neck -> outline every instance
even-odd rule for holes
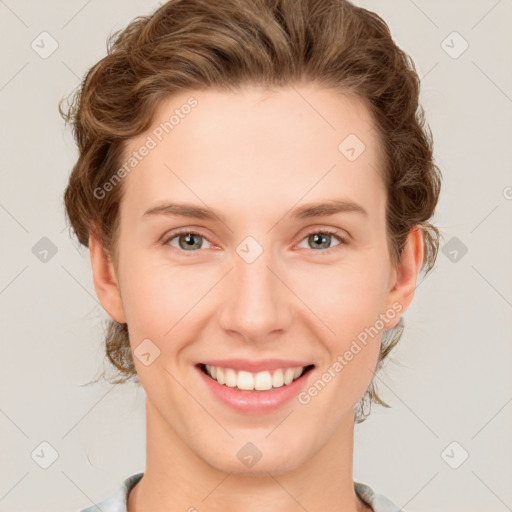
[[[266,471],[250,475],[221,470],[208,463],[193,452],[178,433],[171,429],[148,399],[146,399],[146,469],[142,478],[128,496],[128,512],[140,512],[148,510],[153,512],[185,511],[234,512],[240,510],[247,512],[262,512],[271,509],[287,512],[316,512],[325,511],[366,512],[371,510],[355,493],[352,474],[354,421],[352,416],[346,418],[321,449],[299,466],[286,471]]]

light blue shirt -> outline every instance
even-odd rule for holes
[[[129,492],[142,477],[144,473],[140,472],[130,476],[121,483],[115,491],[102,501],[98,503],[78,512],[127,512],[127,500]],[[380,494],[376,494],[370,487],[362,483],[354,482],[354,487],[357,495],[372,508],[374,512],[405,512],[392,503],[388,498]]]

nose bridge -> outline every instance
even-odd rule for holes
[[[269,248],[264,248],[262,244],[252,237],[248,237],[239,244],[233,256],[233,266],[229,282],[230,290],[228,294],[229,300],[224,304],[221,316],[222,325],[226,330],[237,331],[244,336],[252,340],[262,340],[274,330],[284,328],[286,309],[284,302],[283,285],[276,275],[276,268],[278,264],[272,256],[274,252]]]

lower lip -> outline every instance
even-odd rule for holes
[[[264,413],[273,411],[280,408],[286,403],[296,397],[300,391],[304,388],[308,379],[314,368],[310,370],[288,385],[284,385],[278,388],[274,388],[265,391],[247,390],[241,390],[222,385],[210,377],[197,367],[197,370],[206,384],[216,397],[222,402],[236,410],[245,413]]]

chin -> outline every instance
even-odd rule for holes
[[[295,470],[305,463],[308,451],[304,448],[304,443],[299,443],[302,448],[292,445],[287,445],[283,443],[274,443],[269,440],[258,441],[255,435],[254,444],[246,440],[232,440],[217,451],[206,454],[198,454],[208,465],[223,472],[241,476],[265,477],[285,474]]]
[[[233,474],[238,476],[259,477],[277,476],[289,473],[293,471],[299,467],[301,461],[297,460],[291,460],[284,457],[273,457],[272,460],[263,461],[263,457],[251,467],[247,467],[242,463],[236,460],[232,461],[221,460],[213,461],[210,463],[214,468],[223,472]]]

